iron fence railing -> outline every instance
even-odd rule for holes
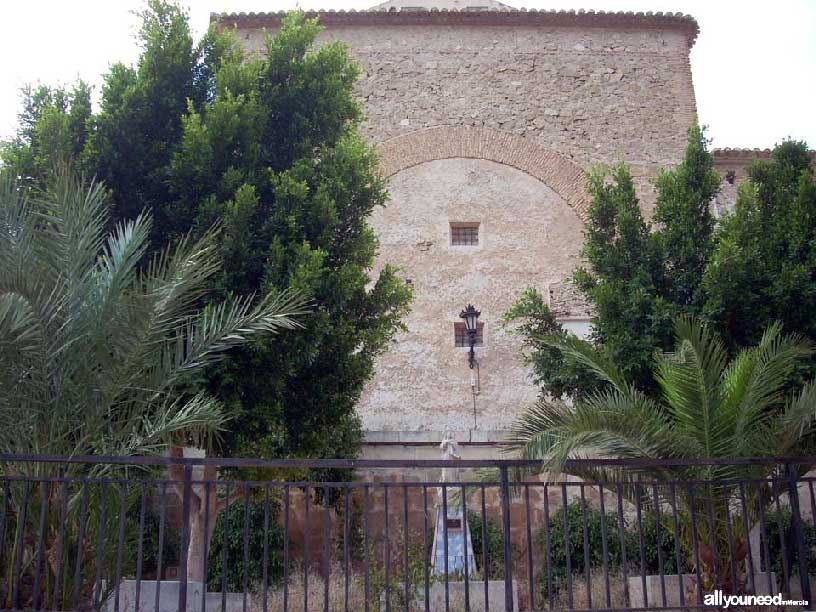
[[[807,473],[816,458],[661,461],[584,460],[569,462],[568,472],[582,477],[540,476],[538,463],[528,461],[282,460],[24,456],[0,454],[0,609],[144,611],[397,610],[692,609],[722,605],[725,597],[755,595],[778,607],[803,607],[795,602],[811,601],[810,564],[816,553],[814,480]],[[323,481],[310,480],[314,473],[331,475]],[[438,482],[443,467],[448,481]]]

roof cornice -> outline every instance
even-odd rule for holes
[[[325,26],[340,25],[395,26],[408,25],[465,25],[567,27],[622,29],[671,29],[685,32],[690,49],[700,31],[697,22],[692,16],[680,13],[644,12],[567,11],[561,10],[512,9],[463,10],[449,9],[398,10],[393,9],[387,11],[374,9],[361,11],[350,10],[306,11],[307,17],[318,17]],[[224,27],[252,28],[277,27],[285,11],[253,13],[212,13],[210,21]]]

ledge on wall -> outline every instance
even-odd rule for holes
[[[438,446],[446,433],[442,431],[365,431],[363,446]],[[453,430],[452,433],[458,444],[465,446],[501,446],[507,444],[508,431],[504,430],[482,431],[472,430]]]

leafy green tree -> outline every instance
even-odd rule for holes
[[[79,81],[71,89],[55,88],[44,86],[32,87],[28,86],[23,89],[23,109],[18,117],[19,125],[15,138],[0,148],[0,161],[25,184],[32,186],[37,184],[52,171],[55,165],[75,160],[81,155],[86,143],[92,117],[89,85]]]
[[[198,240],[186,239],[154,256],[144,268],[138,267],[147,250],[151,220],[149,213],[119,224],[108,234],[108,201],[101,183],[82,183],[65,171],[57,175],[42,196],[32,198],[8,173],[0,173],[0,451],[22,455],[121,456],[160,454],[172,443],[193,442],[202,445],[225,429],[228,417],[220,401],[204,392],[186,393],[188,380],[251,339],[298,326],[293,316],[302,313],[303,298],[291,293],[271,293],[256,300],[249,296],[213,303],[199,311],[200,300],[207,292],[209,281],[219,271],[218,233],[211,231]],[[18,462],[3,459],[0,472],[34,478],[115,477],[122,466]],[[45,484],[28,495],[12,486],[3,501],[16,516],[36,516],[40,501],[35,497],[47,494],[55,505],[59,487]],[[64,547],[59,544],[56,512],[48,513],[46,551],[51,561],[62,551],[66,561],[71,546],[92,546],[89,539],[78,543],[69,529]],[[37,542],[22,536],[26,521],[17,520],[17,534],[8,528],[0,547],[15,552],[23,545],[22,558],[33,559]],[[80,488],[75,488],[67,503],[74,529]],[[88,505],[92,514],[98,511],[98,503]],[[28,513],[20,511],[28,498]],[[111,488],[125,494],[114,481]]]
[[[189,107],[198,108],[211,96],[213,71],[223,47],[211,33],[196,46],[189,26],[187,13],[177,6],[158,0],[150,0],[142,14],[142,24],[138,37],[143,49],[136,67],[114,64],[104,79],[100,111],[93,119],[93,130],[81,155],[82,168],[105,182],[112,192],[114,220],[133,219],[144,210],[150,210],[155,218],[150,239],[156,246],[190,231],[192,221],[173,206],[174,192],[169,173],[172,157],[182,132],[182,121]]]
[[[692,516],[704,517],[713,512],[714,533],[706,519],[696,521],[699,556],[706,589],[711,587],[716,567],[726,568],[744,561],[746,551],[744,525],[737,503],[737,480],[747,481],[747,524],[754,525],[760,507],[774,499],[766,484],[754,484],[771,476],[775,466],[719,465],[664,466],[633,471],[628,467],[571,467],[566,461],[588,455],[625,459],[712,459],[806,455],[813,453],[811,434],[816,424],[816,382],[810,380],[797,395],[787,398],[783,389],[799,361],[813,353],[813,344],[797,335],[782,335],[779,323],[769,326],[756,346],[742,350],[729,362],[725,346],[705,324],[682,315],[675,320],[676,345],[673,352],[656,355],[654,371],[658,393],[653,397],[641,392],[614,362],[590,344],[574,337],[551,342],[593,371],[605,386],[570,406],[543,398],[516,422],[512,436],[515,447],[527,458],[542,459],[548,472],[574,471],[578,476],[629,483],[637,477],[664,482],[698,482],[693,498],[678,493],[677,502],[684,548],[693,551]],[[724,577],[726,591],[739,589]],[[625,488],[632,495],[635,487]]]
[[[353,408],[372,373],[374,361],[399,329],[412,294],[389,265],[370,278],[379,244],[366,219],[375,207],[383,205],[387,195],[372,148],[357,134],[362,112],[352,93],[359,71],[341,43],[316,45],[321,26],[297,13],[287,16],[261,53],[246,57],[232,32],[210,32],[196,45],[183,10],[159,0],[149,0],[140,35],[143,51],[135,69],[115,64],[105,78],[100,112],[91,119],[81,147],[77,137],[74,156],[87,174],[103,178],[114,202],[113,221],[135,219],[143,209],[153,213],[151,238],[155,244],[188,233],[201,237],[216,221],[222,224],[218,246],[225,265],[212,280],[215,300],[294,287],[314,302],[316,309],[297,333],[283,333],[273,345],[262,340],[244,349],[231,351],[228,359],[209,371],[202,381],[237,417],[223,441],[222,453],[234,455],[340,457],[357,453],[362,433]],[[20,157],[38,152],[38,141],[24,134],[19,138]],[[38,168],[25,173],[40,181],[38,173],[56,160],[46,152]],[[17,167],[16,157],[6,154],[3,163]],[[34,132],[40,123],[37,113],[30,113]]]
[[[639,388],[650,393],[656,390],[651,371],[654,350],[670,350],[673,340],[673,319],[680,311],[699,316],[705,297],[701,289],[703,274],[715,243],[715,221],[710,211],[710,202],[717,192],[720,181],[707,150],[703,129],[693,126],[690,130],[684,158],[674,169],[661,171],[656,180],[657,196],[653,226],[643,218],[629,169],[621,163],[609,175],[604,169],[595,169],[589,176],[589,193],[592,199],[582,253],[586,265],[576,270],[573,280],[594,309],[592,340]],[[523,339],[527,353],[545,395],[579,397],[591,391],[598,382],[593,375],[545,341],[548,336],[561,336],[564,330],[553,326],[537,326],[536,321],[555,320],[542,297],[533,289],[523,294],[506,318]]]
[[[356,134],[361,112],[351,93],[358,71],[339,43],[312,49],[321,27],[297,13],[285,18],[277,35],[267,41],[266,53],[255,59],[241,57],[237,47],[216,73],[214,99],[199,112],[191,108],[183,121],[182,137],[171,166],[171,181],[178,191],[176,209],[196,218],[197,227],[206,227],[216,219],[223,219],[225,270],[218,284],[225,295],[275,287],[295,287],[319,306],[299,333],[283,335],[275,346],[260,344],[236,352],[210,376],[211,389],[237,412],[236,428],[226,439],[225,451],[236,455],[337,457],[356,453],[360,443],[360,426],[353,410],[365,383],[372,374],[374,360],[399,328],[411,294],[392,268],[386,266],[370,286],[369,272],[377,252],[377,240],[366,220],[374,207],[384,205],[386,194],[373,152]]]
[[[704,287],[706,295],[705,314],[722,332],[727,345],[732,349],[756,342],[762,334],[763,326],[770,320],[780,320],[786,330],[799,332],[812,339],[816,339],[816,320],[813,315],[816,310],[816,180],[813,167],[813,158],[804,142],[786,141],[775,148],[770,159],[755,162],[749,171],[749,181],[741,185],[733,214],[724,220],[718,242],[705,272]]]

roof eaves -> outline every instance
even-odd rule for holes
[[[572,10],[548,10],[504,8],[492,8],[483,10],[431,9],[403,11],[392,8],[388,10],[334,10],[306,11],[307,17],[318,17],[326,25],[413,25],[417,24],[472,25],[537,25],[541,26],[625,28],[680,29],[686,32],[689,48],[693,45],[699,33],[699,25],[693,17],[682,13],[644,12],[619,12]],[[277,25],[286,12],[211,13],[210,22],[242,27],[257,28]]]

